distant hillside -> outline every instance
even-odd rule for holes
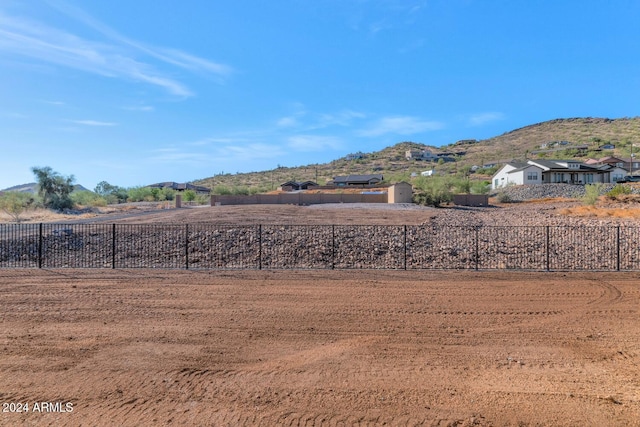
[[[28,183],[14,186],[1,190],[0,192],[6,192],[10,191],[19,192],[23,192],[35,194],[37,190],[37,183]],[[74,187],[74,191],[90,191],[80,184],[76,184]]]
[[[620,157],[629,158],[631,151],[631,142],[635,143],[633,151],[640,152],[640,118],[607,119],[603,118],[571,118],[569,119],[557,119],[528,126],[508,132],[502,135],[481,141],[469,148],[463,160],[467,163],[483,163],[508,160],[515,158],[559,158],[566,157],[584,159],[591,157],[597,158],[606,155],[614,155]],[[615,145],[615,149],[598,151],[599,147],[609,143]],[[550,147],[542,148],[543,144],[548,144],[555,143]],[[587,146],[576,151],[572,147]],[[566,145],[559,145],[563,141]]]
[[[28,184],[23,184],[14,186],[1,190],[0,191],[5,192],[7,191],[20,192],[35,193],[35,191],[37,184],[35,183],[26,183]]]
[[[348,156],[323,164],[313,164],[297,167],[281,167],[269,171],[219,175],[194,181],[194,184],[206,186],[215,190],[216,186],[236,187],[241,186],[252,188],[258,188],[262,191],[268,191],[276,189],[280,184],[290,180],[304,181],[309,180],[322,184],[338,175],[381,173],[385,175],[385,179],[392,176],[406,175],[410,164],[405,157],[405,150],[429,149],[440,153],[440,149],[412,142],[402,142],[395,145],[373,153],[361,153],[362,158],[347,159]],[[415,165],[414,169],[419,170],[432,167],[427,163],[423,161],[421,166]]]
[[[514,159],[537,158],[574,158],[582,160],[612,155],[628,159],[632,151],[640,153],[640,117],[615,119],[601,118],[580,118],[558,119],[535,124],[517,129],[495,137],[479,141],[471,140],[460,141],[438,148],[414,142],[402,142],[379,151],[355,156],[348,156],[323,164],[314,164],[298,167],[284,167],[262,172],[218,175],[194,181],[194,183],[215,189],[216,186],[253,188],[262,191],[268,191],[289,180],[311,180],[322,184],[337,175],[382,173],[388,181],[410,180],[411,174],[434,168],[437,173],[448,174],[475,166],[505,162]],[[436,153],[451,153],[456,158],[455,162],[440,164],[431,162],[405,159],[405,151],[428,149]],[[601,149],[606,143],[615,145],[615,149]],[[488,176],[479,176],[484,180]]]

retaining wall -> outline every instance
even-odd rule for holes
[[[274,204],[285,204],[304,205],[334,203],[388,203],[388,196],[386,193],[382,194],[347,194],[325,193],[284,193],[272,195],[264,194],[259,194],[246,196],[236,195],[215,195],[211,196],[211,206],[224,205]]]

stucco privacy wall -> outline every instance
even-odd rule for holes
[[[259,204],[290,204],[303,205],[333,203],[387,203],[388,198],[387,194],[321,194],[294,193],[290,194],[264,195],[239,196],[229,195],[215,195],[211,196],[211,205],[236,205]]]
[[[222,205],[274,204],[293,204],[302,205],[336,203],[412,203],[412,187],[410,183],[402,182],[388,187],[387,193],[365,194],[314,193],[301,193],[259,194],[246,196],[240,195],[211,195],[211,206]]]
[[[467,194],[457,194],[453,196],[453,204],[461,206],[470,206],[474,207],[487,206],[489,205],[488,199],[488,195],[484,194],[485,195]]]

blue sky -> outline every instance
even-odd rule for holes
[[[636,0],[522,0],[197,0],[176,1],[125,0],[3,0],[0,5],[0,188],[33,181],[32,166],[49,166],[90,189],[103,180],[126,187],[165,181],[189,181],[225,173],[247,172],[330,161],[356,151],[372,152],[404,140],[438,146],[469,138],[484,139],[530,124],[557,118],[580,117],[634,117],[640,115],[640,3]]]

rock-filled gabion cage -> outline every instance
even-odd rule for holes
[[[614,226],[463,226],[458,227],[365,225],[219,225],[201,224],[171,225],[144,224],[0,224],[0,268],[162,268],[185,269],[398,269],[547,270],[560,271],[583,270],[614,271],[640,271],[640,227]]]

